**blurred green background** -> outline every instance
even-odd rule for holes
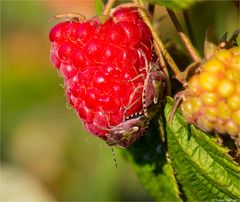
[[[58,14],[74,12],[78,12],[89,18],[95,15],[95,6],[92,0],[60,1],[53,0],[49,1],[1,1],[1,127],[1,193],[0,200],[5,201],[93,201],[153,200],[139,183],[132,168],[123,158],[120,151],[116,148],[115,153],[119,166],[116,170],[110,147],[98,139],[86,133],[74,112],[66,105],[66,101],[62,87],[62,80],[59,76],[49,60],[49,54],[50,44],[48,38],[48,32],[55,22],[47,22],[50,18]],[[216,7],[219,2],[209,2],[210,6],[202,5],[206,12],[205,16],[196,7],[192,9],[192,19],[199,22],[194,28],[198,47],[202,49],[203,37],[207,24],[213,23],[219,35],[223,35],[226,30],[230,33],[239,27],[239,16],[236,7],[232,12],[229,2],[220,2],[220,7]],[[159,31],[167,41],[170,37],[180,42],[169,19],[164,19],[161,26],[165,28]],[[157,12],[165,15],[162,9]],[[216,8],[215,12],[211,11]]]

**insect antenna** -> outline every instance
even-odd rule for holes
[[[116,168],[118,167],[118,166],[115,153],[113,147],[114,146],[111,146],[111,150],[114,163]]]

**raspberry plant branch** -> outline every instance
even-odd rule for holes
[[[177,31],[183,43],[189,54],[195,63],[196,62],[200,62],[201,60],[201,58],[199,54],[191,42],[187,35],[184,34],[183,29],[180,24],[175,14],[172,10],[168,9],[167,10],[167,11]]]
[[[166,68],[166,64],[164,60],[163,56],[160,51],[158,46],[157,45],[155,40],[154,42],[154,47],[158,56],[160,64],[162,68],[166,78],[166,85],[167,83],[166,90],[166,94],[170,96],[171,94],[171,83],[167,67]]]
[[[180,71],[178,67],[174,61],[171,56],[166,49],[163,43],[159,37],[157,33],[153,27],[150,21],[145,12],[141,9],[139,9],[139,13],[140,13],[144,21],[148,26],[152,34],[154,40],[159,48],[159,49],[161,53],[164,57],[172,70],[174,73],[176,75],[180,73]]]
[[[187,11],[188,10],[183,10],[183,15],[187,30],[189,34],[189,37],[193,44],[194,45],[196,45],[196,40],[194,36],[193,30],[190,20],[189,15]]]

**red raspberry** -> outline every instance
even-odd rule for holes
[[[146,76],[146,64],[149,64],[152,58],[153,50],[153,39],[150,30],[138,13],[136,8],[119,8],[113,12],[108,20],[102,24],[96,17],[84,22],[71,22],[73,21],[62,22],[54,26],[50,32],[49,36],[51,43],[51,61],[60,71],[62,77],[63,77],[66,90],[67,99],[79,116],[87,130],[96,135],[106,140],[108,139],[109,131],[112,127],[116,126],[124,121],[124,119],[137,113],[143,113],[142,96],[144,83]]]

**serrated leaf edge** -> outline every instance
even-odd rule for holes
[[[195,168],[199,168],[201,173],[208,179],[209,179],[209,183],[211,180],[215,186],[219,189],[222,190],[222,186],[220,184],[219,186],[218,180],[213,177],[211,173],[211,175],[206,175],[207,171],[207,169],[203,169],[201,166],[201,164],[198,164],[193,161],[192,160],[186,152],[182,147],[179,141],[178,142],[178,138],[175,138],[175,140],[179,147],[182,151],[182,152],[186,154],[186,158],[192,163]],[[208,153],[204,147],[200,147],[202,146],[198,144],[199,145],[196,149],[196,150],[200,148],[213,160],[213,163],[217,163],[218,164],[218,168],[219,170],[222,166],[221,164],[211,157],[209,153]],[[174,119],[178,118],[177,122],[181,122],[182,125],[186,125],[182,116],[180,116],[179,112],[176,112],[175,116],[174,116],[172,121],[174,122]],[[227,187],[226,192],[229,195],[231,195],[231,197],[236,197],[232,194],[233,188],[236,192],[234,193],[239,195],[239,190],[235,189],[232,186],[232,190],[229,190],[229,187]],[[171,127],[168,126],[168,128],[171,132],[173,135],[174,133],[171,128]],[[229,181],[233,180],[229,178],[230,179],[225,180],[225,182],[231,180]],[[196,138],[192,137],[196,141],[197,141]],[[192,157],[193,155],[195,153],[192,153]],[[169,106],[171,107],[170,103]],[[165,108],[166,110],[168,109],[166,108]],[[235,174],[234,174],[235,176],[237,175]],[[230,184],[232,183],[227,183]],[[169,114],[168,112],[167,114]],[[196,128],[195,130],[197,130]],[[172,100],[171,101],[172,103]]]

